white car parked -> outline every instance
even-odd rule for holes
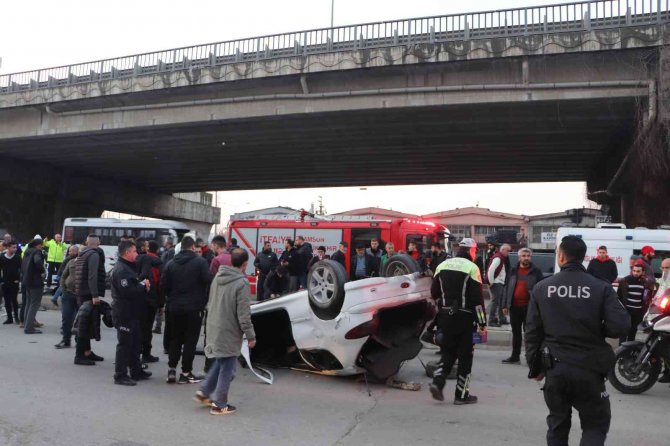
[[[396,255],[385,268],[384,277],[373,277],[348,283],[345,268],[335,261],[326,260],[316,263],[309,271],[307,289],[252,305],[251,310],[257,341],[251,359],[254,364],[296,368],[331,375],[347,375],[367,373],[380,380],[384,380],[396,374],[403,362],[416,357],[422,347],[419,337],[426,323],[434,317],[435,307],[430,297],[431,277],[422,277],[415,262],[408,255]]]

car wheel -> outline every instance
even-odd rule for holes
[[[406,254],[396,254],[390,258],[384,267],[382,274],[385,277],[390,277],[411,274],[419,271],[419,265],[412,257]]]
[[[310,306],[319,319],[328,320],[334,319],[340,313],[344,300],[344,285],[347,280],[347,274],[345,268],[338,262],[330,260],[321,260],[313,265],[308,273],[307,286]]]

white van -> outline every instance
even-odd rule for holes
[[[575,235],[582,238],[587,246],[587,252],[584,262],[586,268],[590,260],[596,257],[598,247],[603,245],[607,247],[609,257],[616,262],[619,278],[624,277],[630,274],[630,256],[635,255],[640,255],[641,248],[648,245],[654,248],[656,256],[652,263],[656,278],[661,276],[660,264],[663,259],[670,256],[670,230],[635,229],[615,228],[597,228],[563,227],[558,229],[556,238],[557,248],[562,238],[568,235]],[[555,271],[561,271],[556,262]],[[558,252],[555,260],[558,262]]]

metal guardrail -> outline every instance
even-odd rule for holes
[[[595,0],[563,4],[418,18],[317,29],[206,44],[51,68],[0,75],[0,94],[80,84],[152,74],[246,62],[342,51],[419,44],[531,35],[659,24],[670,21],[670,0]]]

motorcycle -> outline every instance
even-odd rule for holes
[[[615,350],[616,361],[609,375],[609,380],[616,389],[625,394],[640,394],[650,389],[656,382],[660,374],[663,362],[670,365],[670,288],[661,287],[652,301],[642,321],[637,328],[647,334],[646,341],[631,341],[625,342]]]

